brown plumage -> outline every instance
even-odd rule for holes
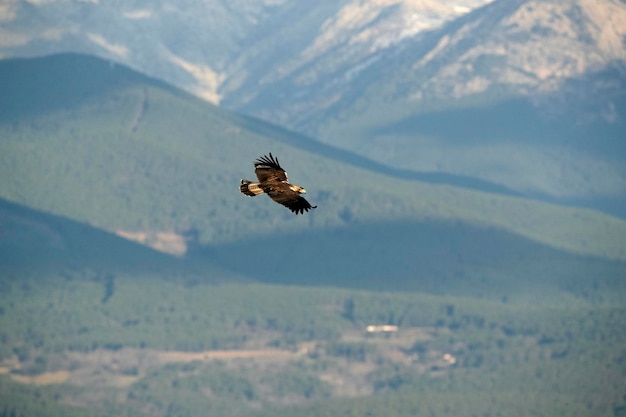
[[[283,168],[279,165],[278,159],[273,156],[269,152],[269,156],[265,155],[254,162],[255,172],[258,182],[241,179],[240,190],[243,194],[253,197],[257,195],[265,193],[274,201],[285,206],[295,213],[296,215],[317,207],[310,204],[307,200],[300,196],[300,194],[306,194],[306,189],[288,182],[287,174]]]

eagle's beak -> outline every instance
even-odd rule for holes
[[[299,186],[295,185],[291,185],[290,188],[291,190],[296,192],[300,194],[306,194],[306,190],[303,188]]]

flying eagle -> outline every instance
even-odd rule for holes
[[[279,165],[278,159],[273,156],[269,152],[269,156],[265,155],[254,162],[255,172],[258,182],[241,179],[240,192],[251,197],[265,193],[274,201],[285,206],[295,213],[296,215],[317,207],[310,204],[307,200],[300,196],[300,194],[306,194],[306,189],[288,182],[287,174],[283,168]]]

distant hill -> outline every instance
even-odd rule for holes
[[[61,276],[71,280],[80,277],[100,281],[105,286],[114,284],[115,276],[119,273],[154,279],[180,280],[182,282],[201,279],[207,283],[214,283],[226,280],[233,282],[239,278],[205,261],[201,264],[188,262],[125,239],[108,232],[63,217],[42,212],[0,199],[0,281],[15,279],[22,280],[32,277],[39,277],[42,282],[51,277]]]
[[[456,292],[481,279],[490,296],[506,294],[528,276],[553,283],[575,282],[593,276],[604,282],[614,282],[622,275],[626,252],[626,222],[594,211],[561,207],[500,193],[462,187],[394,170],[270,125],[220,109],[161,82],[146,77],[120,65],[85,56],[68,54],[29,60],[0,60],[0,74],[6,82],[0,92],[0,197],[14,204],[61,216],[168,251],[167,242],[177,245],[176,253],[190,261],[200,260],[249,278],[283,282],[434,291],[443,291],[442,282],[452,282]],[[297,216],[263,196],[251,199],[238,193],[239,179],[253,177],[252,160],[270,151],[279,157],[293,181],[307,187],[310,201],[320,207],[304,216]],[[276,266],[290,260],[303,268],[302,272]],[[249,256],[261,256],[256,268],[240,261]]]

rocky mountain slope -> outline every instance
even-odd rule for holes
[[[363,3],[352,0],[316,2],[300,2],[293,0],[186,1],[173,3],[164,0],[152,1],[55,1],[11,0],[0,6],[1,35],[0,52],[5,56],[28,56],[54,52],[84,52],[115,60],[182,87],[214,103],[232,93],[266,80],[278,79],[329,54],[342,61],[342,67],[356,65],[361,58],[373,52],[391,47],[401,40],[423,31],[439,27],[444,23],[493,0],[467,0],[447,1],[425,0],[376,0]]]
[[[359,96],[359,79],[408,84],[396,98],[416,102],[435,99],[452,100],[498,88],[528,95],[539,95],[559,90],[568,80],[619,66],[626,58],[626,5],[618,0],[520,0],[514,1],[472,0],[386,0],[325,2],[300,4],[293,0],[259,2],[244,0],[235,3],[220,1],[152,2],[46,1],[10,0],[0,8],[1,33],[0,50],[3,56],[34,55],[63,51],[82,51],[115,60],[194,92],[215,103],[225,101],[229,107],[251,111],[292,127],[305,125],[309,116]],[[616,109],[607,102],[601,117],[614,120]],[[398,79],[398,69],[408,70],[413,75]],[[392,57],[394,68],[383,69]]]
[[[496,2],[450,22],[437,31],[416,30],[408,35],[407,28],[396,28],[384,33],[386,27],[380,24],[371,29],[345,34],[346,28],[335,29],[335,22],[339,17],[324,24],[324,32],[301,53],[290,60],[298,63],[277,68],[275,77],[261,79],[257,88],[247,85],[248,96],[238,100],[236,94],[227,94],[227,103],[259,114],[268,97],[261,97],[256,104],[248,95],[260,88],[267,96],[274,95],[284,106],[265,106],[263,114],[280,122],[284,112],[288,112],[283,119],[290,125],[305,125],[310,114],[316,115],[327,109],[340,110],[364,95],[362,91],[375,82],[400,86],[388,100],[412,103],[436,100],[451,101],[495,89],[526,95],[540,96],[560,90],[567,81],[616,67],[622,69],[626,54],[623,40],[626,35],[626,5],[616,1],[558,1],[552,0]],[[605,102],[603,116],[610,120],[615,117],[615,109]],[[293,109],[295,103],[308,106],[303,113]],[[314,65],[307,65],[309,56],[318,53]],[[393,43],[389,33],[398,35]],[[359,57],[350,61],[347,57]],[[433,24],[430,29],[438,28]]]

